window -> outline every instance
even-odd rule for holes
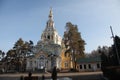
[[[84,69],[86,69],[86,65],[84,65]]]
[[[50,39],[50,35],[48,35],[47,38]]]
[[[53,41],[53,34],[51,37]]]
[[[36,64],[36,61],[33,62]]]
[[[67,53],[64,54],[65,57],[69,57],[69,54]]]
[[[100,64],[98,62],[97,67],[98,68],[100,68]]]
[[[66,61],[64,65],[65,65],[65,69],[66,68],[68,67],[68,63]]]
[[[80,69],[82,69],[82,65],[80,65]]]
[[[30,65],[32,68],[32,61],[30,61]]]
[[[88,64],[89,69],[91,69],[91,64]]]
[[[39,65],[42,70],[44,67],[44,62],[40,61]]]
[[[46,39],[46,36],[43,37]]]

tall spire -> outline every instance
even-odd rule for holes
[[[48,15],[49,20],[47,22],[47,27],[52,27],[50,28],[54,29],[54,23],[53,16],[52,7],[50,8],[49,17]]]
[[[52,7],[50,7],[50,11],[49,16],[50,19],[53,19],[53,16]]]

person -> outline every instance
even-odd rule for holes
[[[4,67],[3,69],[2,67],[2,73],[6,72],[5,71]]]
[[[52,80],[57,80],[57,74],[56,65],[53,69],[52,74],[51,76]]]
[[[30,73],[29,71],[28,76],[31,77],[32,75],[31,71]]]
[[[20,80],[24,80],[23,75],[22,77],[21,75]]]
[[[43,74],[42,76],[42,80],[45,80],[45,76]]]
[[[32,73],[30,71],[28,74],[28,80],[32,80]]]

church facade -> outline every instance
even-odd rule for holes
[[[45,30],[43,32],[41,36],[41,41],[40,39],[37,43],[37,45],[35,45],[33,51],[34,55],[32,55],[28,57],[26,63],[27,61],[26,66],[26,70],[29,70],[27,71],[31,70],[33,71],[40,70],[44,69],[48,71],[52,69],[55,65],[58,69],[61,69],[61,45],[62,39],[59,35],[55,28],[54,23],[52,9],[50,9],[50,12],[48,18],[49,18],[46,24]]]

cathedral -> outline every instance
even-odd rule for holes
[[[25,57],[25,61],[24,61],[26,69],[24,70],[29,71],[51,71],[54,67],[58,68],[56,69],[62,71],[66,70],[65,71],[67,70],[68,71],[73,69],[73,67],[75,64],[72,60],[73,59],[69,56],[71,55],[65,55],[65,53],[66,49],[64,44],[63,43],[62,39],[59,35],[56,29],[55,28],[52,9],[51,7],[48,17],[48,21],[46,22],[46,26],[43,32],[42,33],[41,38],[37,43],[36,45],[32,47],[32,50],[31,50],[33,54],[29,56],[28,55],[26,59]],[[76,69],[79,71],[96,71],[101,69],[101,59],[99,58],[79,58],[76,60]],[[3,62],[0,62],[0,70],[2,70],[2,72],[7,71],[8,67],[9,66],[4,66],[7,64],[6,60],[3,64]],[[19,69],[18,65],[17,68]],[[23,67],[20,68],[23,69]],[[10,67],[11,69],[11,64]],[[22,58],[21,59],[22,61]],[[14,67],[13,68],[14,70]]]
[[[48,20],[46,24],[46,26],[41,36],[41,41],[40,39],[37,43],[37,45],[35,45],[33,51],[34,51],[34,55],[31,56],[27,58],[26,70],[29,70],[27,71],[31,70],[33,71],[40,70],[45,69],[43,70],[49,71],[55,66],[58,68],[56,69],[61,69],[61,53],[62,49],[61,45],[62,39],[59,35],[55,28],[54,24],[53,15],[52,8],[51,8],[49,13]]]

